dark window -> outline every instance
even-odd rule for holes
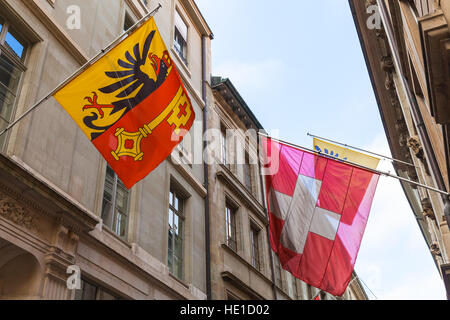
[[[131,17],[127,12],[125,15],[124,25],[124,29],[123,27],[124,31],[125,31],[129,30],[135,23]]]
[[[168,267],[170,272],[179,279],[183,279],[183,272],[184,228],[184,216],[183,212],[184,208],[184,201],[181,195],[175,190],[171,188],[169,196],[168,239]]]
[[[102,215],[103,223],[112,230],[120,237],[125,238],[127,233],[129,202],[129,192],[111,168],[112,167],[107,166],[103,199]]]
[[[3,20],[0,17],[0,101],[0,131],[6,128],[10,123],[12,116],[15,102],[18,92],[19,85],[21,77],[25,69],[23,62],[27,46],[25,41],[20,36],[8,22]],[[0,149],[2,148],[6,134],[0,137]]]
[[[115,295],[103,288],[95,284],[85,281],[83,278],[81,281],[81,289],[76,291],[75,296],[75,300],[121,300],[121,298]]]
[[[249,155],[246,151],[245,158],[244,169],[244,173],[245,185],[249,191],[252,191],[252,181],[251,168]]]
[[[259,234],[260,230],[253,225],[251,225],[250,230],[251,250],[251,255],[252,261],[251,259],[252,266],[259,270],[261,266],[260,261],[259,237]]]
[[[221,162],[228,167],[229,167],[228,155],[227,144],[227,135],[225,127],[221,127],[221,136],[220,140],[221,148],[220,154],[221,152]]]
[[[174,47],[179,56],[182,58],[183,62],[187,64],[187,42],[188,28],[186,24],[178,12],[179,11],[175,11],[175,20]]]
[[[226,237],[227,245],[235,251],[237,251],[237,240],[236,219],[236,212],[237,210],[228,204],[226,204],[225,212],[226,220]]]
[[[272,253],[273,257],[274,265],[275,283],[279,288],[282,288],[282,280],[281,267],[279,259],[276,255]]]

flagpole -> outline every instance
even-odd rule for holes
[[[381,171],[366,167],[356,163],[346,160],[333,158],[328,155],[324,154],[320,152],[291,143],[283,140],[270,137],[270,136],[260,132],[258,134],[265,137],[293,147],[307,151],[316,154],[320,156],[324,156],[356,167],[381,175],[397,179],[407,183],[413,184],[424,188],[433,191],[437,192],[446,196],[450,196],[450,193],[413,181],[399,176],[390,174],[391,173]]]
[[[160,9],[163,6],[159,3],[157,7],[142,18],[116,38],[109,44],[92,58],[88,60],[85,64],[78,69],[41,99],[37,102],[20,116],[11,123],[4,130],[0,132],[0,137],[8,131],[13,127],[25,117],[39,106],[46,101],[51,97],[58,91],[82,72],[94,62],[99,59],[111,50],[111,47],[124,37],[124,35],[129,35],[133,31],[144,21],[146,20]]]
[[[373,152],[356,147],[352,146],[336,141],[307,133],[308,136],[315,138],[321,139],[329,142],[334,143],[350,148],[367,153],[381,157],[385,159],[392,160],[392,161],[418,168],[415,165],[404,161],[389,157]]]

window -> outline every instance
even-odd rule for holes
[[[236,220],[236,214],[237,210],[228,204],[226,204],[225,212],[226,220],[226,237],[227,245],[235,251],[237,251],[237,241]]]
[[[280,288],[282,288],[282,282],[281,267],[280,262],[278,256],[272,253],[274,264],[274,268],[275,284]]]
[[[253,225],[251,225],[250,230],[251,250],[251,260],[252,266],[259,270],[261,266],[260,261],[259,237],[259,234],[260,230]]]
[[[220,140],[221,148],[221,162],[228,167],[229,167],[228,159],[227,142],[226,136],[227,136],[225,127],[222,126],[221,129],[221,136]]]
[[[80,290],[76,290],[75,296],[75,300],[121,300],[121,298],[113,294],[112,294],[103,288],[95,284],[93,284],[82,279],[81,282],[81,288]]]
[[[180,194],[171,188],[169,196],[168,239],[168,266],[170,273],[180,279],[183,279],[183,251],[184,229],[184,216],[183,212],[184,208],[184,201]]]
[[[120,237],[125,238],[127,233],[129,198],[129,192],[112,169],[108,165],[106,173],[104,192],[103,198],[102,215],[103,223],[112,230]]]
[[[182,18],[181,17],[178,11],[175,11],[175,24],[174,43],[174,47],[176,51],[185,64],[187,64],[187,44],[188,28],[186,24]]]
[[[252,184],[251,169],[250,160],[248,152],[245,153],[244,173],[245,185],[249,191],[252,191]]]
[[[124,25],[124,29],[123,27],[124,31],[125,31],[129,30],[135,23],[131,17],[127,12],[125,15]]]
[[[23,63],[27,46],[25,41],[20,36],[8,22],[3,20],[0,17],[0,131],[6,128],[10,123],[12,116],[15,102],[18,92],[19,85],[22,74],[26,69]],[[5,135],[0,138],[0,150],[4,143]]]

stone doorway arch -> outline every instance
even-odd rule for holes
[[[37,258],[29,252],[1,238],[0,239],[0,300],[33,300],[41,298],[41,289],[44,272]]]

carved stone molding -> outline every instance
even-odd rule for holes
[[[36,227],[33,221],[34,217],[27,209],[19,205],[17,202],[1,193],[0,194],[0,216],[5,218],[16,224],[29,230],[35,229]]]
[[[395,69],[393,60],[391,56],[389,55],[382,57],[381,62],[382,69],[386,72],[388,72],[392,73]]]
[[[410,137],[407,142],[407,145],[413,152],[418,159],[424,160],[424,152],[418,137],[416,136],[412,136],[414,137]]]
[[[439,250],[439,246],[435,241],[430,247],[430,249],[431,253],[435,256],[442,256],[441,253],[440,248]]]
[[[422,212],[424,217],[427,217],[433,220],[437,219],[436,218],[429,198],[423,198],[421,201],[423,211]]]

